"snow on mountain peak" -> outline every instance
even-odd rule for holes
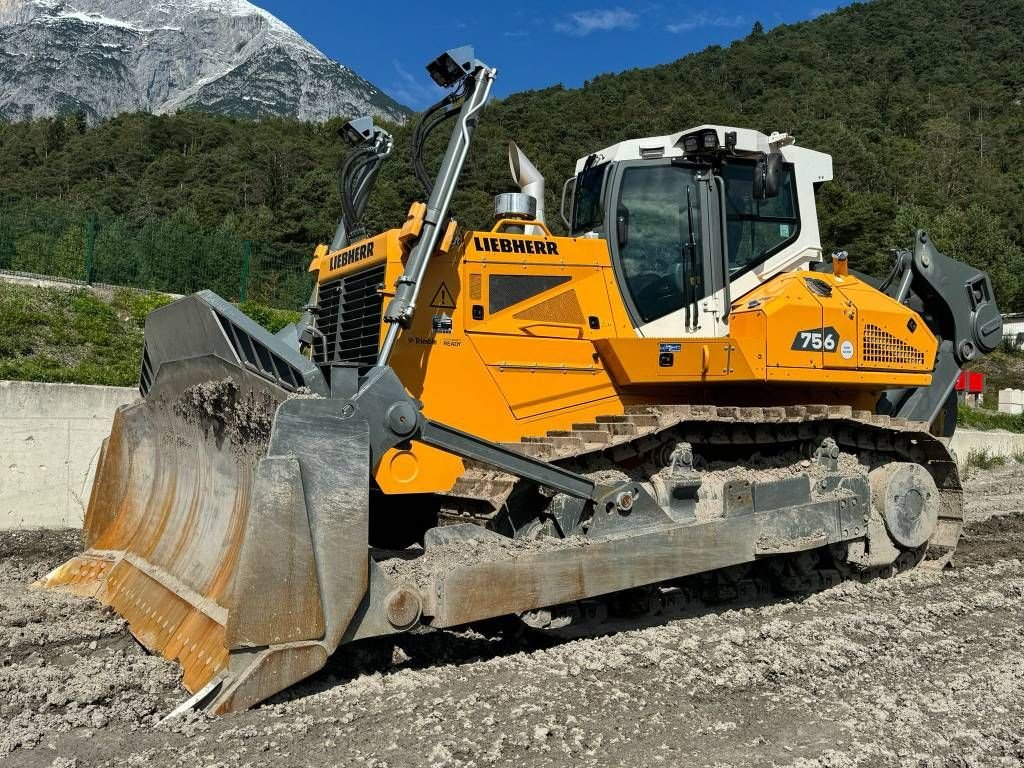
[[[273,14],[244,0],[184,0],[149,2],[142,0],[0,0],[0,91],[0,115],[12,120],[81,108],[92,120],[127,111],[169,112],[187,106],[249,117],[288,116],[321,121],[335,115],[350,116],[367,112],[402,121],[408,112],[349,68],[332,61]]]

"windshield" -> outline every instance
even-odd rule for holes
[[[638,313],[644,322],[650,322],[695,302],[704,296],[702,252],[700,188],[693,169],[667,164],[629,167],[623,172],[616,214],[618,232],[609,233],[611,238],[618,236],[620,263],[627,287]]]
[[[601,199],[603,184],[608,165],[605,163],[600,165],[595,165],[581,172],[577,178],[574,193],[574,204],[572,229],[574,233],[579,233],[597,229],[603,221],[603,213]]]

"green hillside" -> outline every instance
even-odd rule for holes
[[[0,282],[0,380],[19,380],[124,386],[138,384],[145,318],[150,312],[170,302],[169,296],[126,289],[96,290],[88,288],[44,288]],[[238,308],[272,332],[299,319],[299,314],[243,302]]]
[[[727,48],[716,46],[663,66],[598,76],[579,89],[554,88],[518,94],[492,104],[485,114],[454,210],[462,222],[480,227],[489,223],[492,194],[510,188],[504,144],[514,137],[548,178],[550,219],[557,219],[557,195],[576,158],[625,138],[670,133],[705,121],[792,132],[801,144],[833,154],[837,179],[823,189],[820,200],[825,247],[850,250],[855,266],[875,272],[885,268],[890,247],[907,244],[914,228],[927,226],[943,250],[991,271],[1003,309],[1024,310],[1024,291],[1017,276],[1024,272],[1024,1],[1012,0],[880,0],[765,33],[759,27]],[[88,130],[77,118],[0,126],[0,211],[17,211],[21,220],[72,217],[97,209],[104,227],[127,238],[147,231],[135,258],[142,259],[171,232],[215,234],[273,242],[289,258],[302,259],[315,242],[329,239],[340,207],[333,178],[344,151],[335,135],[338,122],[321,126],[274,120],[254,124],[195,112],[170,117],[124,116]],[[408,166],[408,127],[395,130],[399,147],[383,173],[365,222],[376,230],[398,224],[409,201],[420,194]],[[0,232],[0,269],[47,247],[37,238],[29,247]],[[173,271],[189,270],[188,257],[174,265],[175,248],[163,248],[159,258]]]

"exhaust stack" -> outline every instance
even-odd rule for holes
[[[510,169],[515,182],[519,187],[522,193],[533,197],[536,202],[536,220],[545,224],[544,196],[545,192],[545,181],[544,177],[515,142],[511,140],[508,147]],[[527,227],[527,234],[544,234],[536,227]]]

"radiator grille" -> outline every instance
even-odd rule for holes
[[[865,324],[862,355],[863,362],[877,364],[923,365],[925,361],[925,354],[914,347],[890,334],[878,326],[869,323]]]
[[[344,362],[371,365],[375,362],[379,348],[379,339],[383,299],[380,291],[384,283],[386,265],[382,264],[320,285],[316,326],[321,335],[314,338],[314,361],[322,366]]]

